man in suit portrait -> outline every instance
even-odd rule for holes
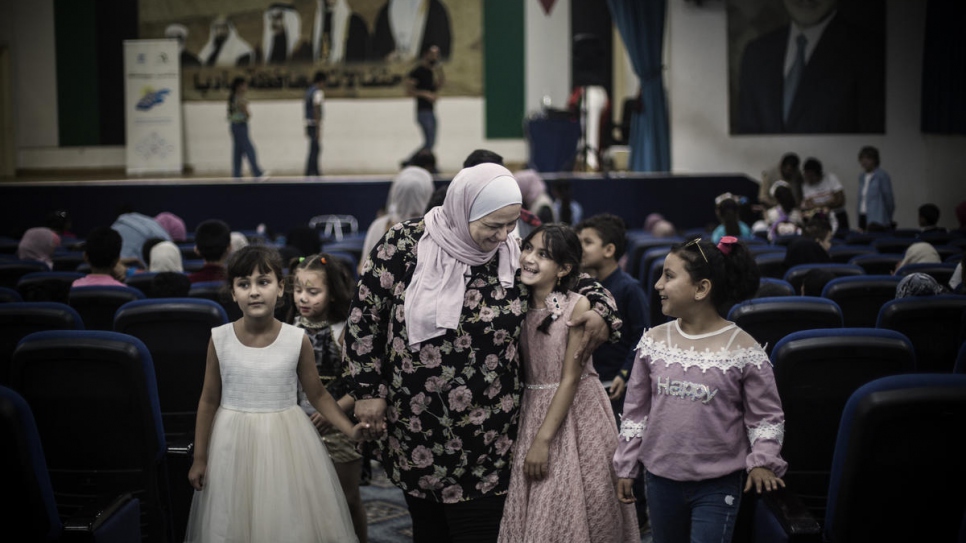
[[[788,23],[749,42],[741,56],[738,96],[737,119],[732,118],[732,132],[737,134],[808,133],[885,133],[885,42],[883,29],[867,24],[869,20],[882,21],[883,17],[870,17],[864,21],[847,20],[840,10],[838,0],[781,0],[788,15]],[[885,2],[864,2],[866,6],[879,4],[883,10]]]

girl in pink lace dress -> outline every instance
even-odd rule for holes
[[[617,493],[617,478],[610,461],[617,447],[617,434],[609,399],[590,362],[582,366],[574,357],[576,342],[567,325],[572,313],[585,311],[591,306],[586,298],[570,290],[577,280],[582,247],[575,233],[565,225],[545,225],[536,229],[524,240],[520,259],[521,282],[530,288],[529,307],[520,340],[526,385],[522,400],[518,437],[513,447],[510,485],[499,536],[500,542],[623,542],[639,540],[636,515],[633,505],[619,503]]]

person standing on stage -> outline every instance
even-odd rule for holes
[[[305,176],[321,176],[319,165],[319,156],[321,148],[320,138],[323,115],[324,89],[327,75],[322,71],[317,71],[314,75],[312,85],[307,89],[304,99],[306,132],[309,139],[309,152],[305,172]]]
[[[423,134],[424,141],[422,146],[414,152],[412,156],[404,162],[403,166],[407,166],[414,156],[420,152],[425,151],[432,152],[436,138],[437,122],[434,109],[439,90],[445,85],[445,75],[439,62],[440,56],[439,46],[431,45],[422,54],[420,63],[409,73],[406,83],[407,96],[416,97],[416,120]]]

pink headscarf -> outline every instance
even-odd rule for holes
[[[169,235],[172,241],[178,242],[182,242],[186,240],[186,226],[183,220],[179,217],[169,212],[162,212],[154,218]]]
[[[36,227],[27,230],[22,236],[18,245],[17,253],[17,257],[22,260],[32,260],[46,263],[51,268],[53,267],[52,256],[55,250],[60,244],[61,241],[60,236],[50,229],[45,227]]]
[[[488,262],[497,254],[499,259],[498,276],[500,283],[507,288],[512,287],[519,264],[520,248],[511,236],[492,251],[484,252],[471,237],[469,229],[470,210],[481,191],[498,177],[513,177],[509,170],[497,164],[485,163],[459,171],[450,184],[443,205],[431,209],[425,216],[425,231],[417,246],[417,264],[405,296],[404,311],[410,346],[414,346],[426,340],[437,337],[458,326],[464,299],[465,287],[464,276],[470,272],[470,267]],[[519,195],[507,195],[507,200],[520,202]]]
[[[524,205],[529,209],[532,204],[543,194],[546,193],[546,187],[543,179],[538,172],[532,169],[519,170],[513,174],[517,181],[522,195]]]

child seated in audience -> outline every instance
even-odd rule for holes
[[[50,228],[44,227],[29,228],[22,236],[18,244],[16,255],[19,260],[31,260],[45,263],[49,268],[53,269],[52,257],[54,252],[61,242],[60,236]]]
[[[719,225],[711,233],[712,243],[717,243],[723,237],[727,235],[744,239],[748,239],[753,237],[751,228],[739,218],[739,206],[737,198],[732,193],[724,193],[715,198],[715,209],[716,215],[719,221]]]
[[[796,205],[795,197],[790,185],[782,180],[772,184],[771,192],[778,204],[765,211],[763,220],[757,222],[752,229],[756,232],[762,231],[767,232],[769,241],[774,241],[777,237],[791,235],[800,234],[803,220],[801,212]]]
[[[149,291],[149,298],[173,298],[188,297],[190,291],[191,283],[186,274],[173,271],[165,271],[157,273],[152,279]]]
[[[225,278],[225,263],[230,251],[230,228],[225,222],[215,219],[209,219],[199,224],[195,232],[195,250],[204,261],[204,267],[188,276],[192,284],[202,282],[219,281]]]
[[[938,226],[938,222],[940,215],[940,210],[938,206],[930,202],[919,207],[918,212],[918,223],[922,233],[945,233],[946,229]]]
[[[831,271],[820,268],[816,268],[808,271],[802,278],[801,293],[802,296],[809,296],[820,297],[825,287],[835,276]]]
[[[103,226],[92,229],[85,240],[84,259],[91,266],[91,271],[85,276],[74,281],[71,287],[102,286],[127,286],[121,281],[126,275],[126,268],[120,262],[122,243],[121,235],[110,227]]]

